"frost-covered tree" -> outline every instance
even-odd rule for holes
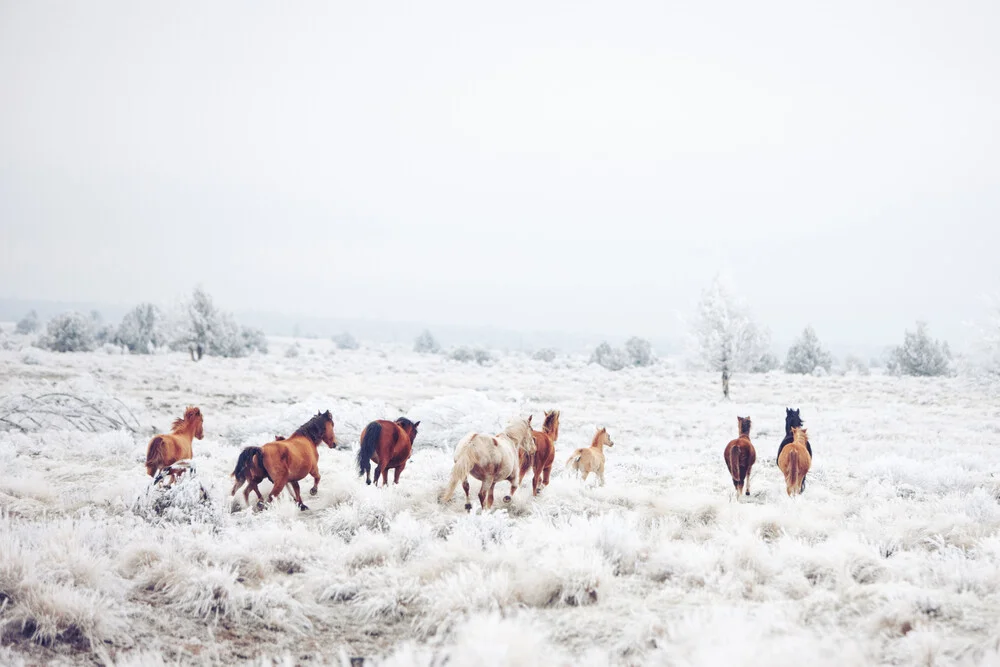
[[[965,370],[974,375],[983,377],[989,380],[996,381],[1000,380],[1000,298],[994,296],[989,303],[985,317],[981,318],[975,325],[977,337],[970,351]]]
[[[166,343],[166,337],[164,329],[164,318],[159,308],[150,303],[144,303],[135,307],[124,316],[115,336],[115,342],[120,345],[124,345],[132,354],[148,354]]]
[[[332,339],[339,349],[348,350],[355,350],[359,348],[359,343],[355,337],[347,331],[332,337]]]
[[[470,348],[463,346],[459,346],[459,347],[452,349],[448,356],[452,360],[462,362],[472,362],[475,358],[475,354]]]
[[[637,337],[632,337],[625,342],[625,353],[631,366],[650,366],[653,362],[653,357],[651,344],[648,340]]]
[[[57,316],[48,322],[46,333],[38,339],[37,346],[58,352],[79,352],[92,351],[96,346],[94,334],[93,318],[78,312],[67,312]]]
[[[200,358],[202,353],[213,356],[230,357],[240,357],[248,355],[255,350],[266,353],[268,344],[261,330],[238,326],[232,314],[218,309],[209,294],[199,287],[195,289],[190,300],[184,303],[179,316],[174,323],[170,338],[170,348],[177,350],[190,349],[193,358]]]
[[[414,351],[418,353],[438,354],[441,350],[440,345],[429,330],[424,330],[416,339],[414,345]]]
[[[784,367],[786,372],[800,374],[812,374],[817,367],[823,368],[826,372],[830,372],[833,362],[832,356],[820,346],[817,335],[811,326],[807,326],[800,337],[788,351]]]
[[[730,293],[717,277],[710,287],[703,292],[692,326],[695,360],[706,369],[721,373],[724,397],[729,397],[729,377],[736,372],[765,372],[776,367],[777,361],[770,352],[770,336],[768,331],[757,326],[745,305]]]
[[[917,322],[916,331],[905,331],[903,344],[893,350],[887,365],[889,372],[895,375],[926,376],[939,376],[948,374],[951,369],[951,354],[947,343],[929,338],[926,322]]]
[[[554,361],[557,355],[556,350],[549,348],[543,348],[536,351],[533,356],[534,359],[539,361],[550,362]]]
[[[848,355],[844,360],[844,369],[845,373],[853,373],[866,376],[870,374],[869,365],[864,359],[854,355]]]
[[[612,348],[608,342],[603,341],[594,350],[590,358],[589,363],[595,363],[611,371],[617,371],[622,369],[629,365],[629,358],[627,354],[620,349]]]
[[[17,323],[15,330],[16,333],[25,335],[37,333],[41,326],[37,312],[32,309]]]

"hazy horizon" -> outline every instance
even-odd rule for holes
[[[829,345],[893,345],[916,320],[928,321],[933,335],[959,344],[969,336],[965,323],[985,312],[982,296],[1000,289],[995,257],[1000,235],[1000,44],[1000,6],[985,1],[958,5],[846,2],[827,8],[792,2],[629,3],[615,6],[516,2],[486,7],[457,2],[410,5],[129,3],[122,0],[98,3],[0,3],[0,298],[110,304],[169,303],[201,284],[226,310],[446,326],[655,338],[670,335],[717,273],[725,276],[777,342],[791,340],[809,323]]]

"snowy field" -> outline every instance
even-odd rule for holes
[[[350,656],[366,656],[368,665],[872,665],[1000,665],[1000,402],[964,379],[735,375],[732,402],[721,402],[717,376],[675,370],[670,363],[614,373],[565,355],[550,364],[512,352],[483,367],[388,347],[336,352],[329,341],[302,340],[299,357],[285,357],[289,339],[274,339],[268,356],[193,362],[185,355],[56,354],[28,347],[0,351],[0,395],[7,401],[62,390],[100,402],[117,397],[135,413],[141,432],[69,430],[59,423],[27,433],[0,429],[0,664],[346,664]],[[450,472],[453,447],[468,430],[497,432],[508,416],[563,411],[552,484],[535,500],[525,483],[508,508],[467,515],[461,494],[445,506],[438,499]],[[287,496],[267,512],[252,513],[230,499],[231,473],[240,449],[288,434],[317,411],[330,409],[342,449],[320,451],[321,491],[301,513]],[[421,421],[415,451],[398,488],[367,487],[354,470],[359,431],[369,420],[402,416]],[[205,416],[205,439],[194,443],[196,474],[166,495],[151,490],[142,464],[150,434],[165,430],[187,405],[198,405]],[[805,496],[790,501],[774,461],[787,405],[800,408],[816,455]],[[749,502],[737,505],[722,457],[723,446],[736,435],[736,416],[750,414],[757,453]],[[570,478],[562,468],[572,449],[588,445],[597,426],[607,426],[613,438],[604,488]]]

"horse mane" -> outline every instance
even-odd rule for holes
[[[592,441],[591,447],[596,447],[600,438],[602,433],[606,433],[606,428],[601,428],[596,432],[594,437]]]
[[[318,413],[301,426],[293,433],[292,437],[299,436],[303,436],[308,437],[313,444],[317,444],[322,440],[325,430],[325,424],[329,417],[329,413]]]
[[[807,429],[799,427],[795,427],[793,431],[794,443],[801,444],[806,444],[807,440]]]
[[[549,433],[554,427],[554,422],[558,419],[560,411],[556,410],[546,414],[542,428],[543,432]]]
[[[749,416],[742,419],[740,423],[740,436],[745,436],[749,437],[750,433],[751,425],[751,420]]]
[[[183,431],[191,421],[200,415],[200,410],[196,407],[189,407],[186,408],[183,417],[173,420],[171,427],[173,433],[179,433]]]

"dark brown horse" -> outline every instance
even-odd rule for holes
[[[375,477],[376,487],[381,474],[383,487],[387,484],[389,468],[394,468],[394,483],[398,484],[400,476],[411,454],[413,443],[416,437],[419,421],[415,423],[402,416],[394,422],[379,420],[369,423],[362,432],[357,460],[360,474],[365,473],[367,484],[371,484],[370,464],[373,460],[376,464]]]
[[[537,495],[540,490],[549,484],[550,473],[554,461],[555,449],[555,443],[558,438],[560,413],[558,410],[546,411],[542,431],[531,430],[537,448],[534,454],[529,454],[522,450],[519,451],[520,461],[520,476],[523,481],[529,468],[533,469],[533,481],[532,485],[533,495]]]
[[[258,508],[263,508],[263,498],[257,486],[265,477],[274,483],[268,498],[269,503],[278,496],[287,484],[291,486],[292,494],[301,510],[309,509],[302,501],[298,482],[308,474],[315,479],[309,495],[317,495],[320,478],[318,467],[318,443],[323,442],[330,448],[336,448],[337,442],[331,412],[327,411],[314,416],[286,439],[279,439],[259,447],[247,447],[242,451],[232,474],[236,481],[230,495],[234,495],[246,482],[247,486],[244,492],[245,501],[249,502],[249,494],[252,489],[258,496]]]
[[[746,496],[750,496],[749,482],[751,469],[756,459],[755,449],[751,442],[749,437],[751,426],[751,420],[749,416],[745,418],[738,417],[739,437],[729,442],[724,450],[724,457],[736,491],[737,500],[741,501],[745,486]]]
[[[149,476],[162,479],[163,475],[156,475],[161,471],[170,475],[170,483],[173,484],[178,476],[182,473],[183,469],[170,469],[177,461],[191,459],[193,455],[192,448],[193,439],[203,439],[203,416],[198,407],[187,407],[182,418],[176,419],[172,425],[172,430],[170,434],[160,434],[153,437],[148,445],[146,460],[146,469]]]

